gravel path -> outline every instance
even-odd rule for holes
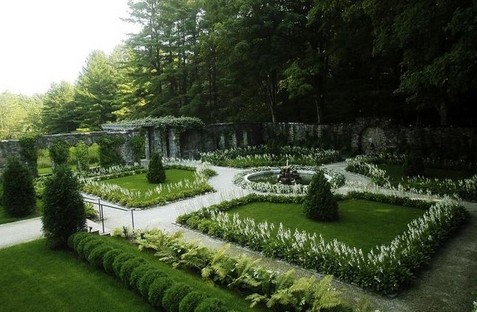
[[[470,311],[473,299],[477,298],[477,203],[464,203],[472,215],[470,221],[458,236],[449,240],[446,245],[436,256],[429,267],[414,284],[411,288],[396,298],[392,299],[371,293],[354,286],[335,280],[333,285],[341,290],[343,297],[349,302],[353,303],[365,297],[372,307],[381,311]],[[219,174],[210,179],[210,184],[215,188],[216,192],[144,210],[134,210],[134,223],[136,229],[159,228],[170,232],[183,231],[185,240],[198,242],[210,248],[220,248],[228,243],[179,226],[175,223],[176,217],[182,214],[250,193],[232,184],[233,177],[241,170],[232,168],[220,167],[211,167]],[[0,225],[0,248],[36,239],[41,237],[41,218],[37,218],[18,222]],[[314,272],[296,267],[284,262],[264,257],[259,253],[248,250],[239,246],[231,245],[229,253],[234,255],[241,254],[246,254],[251,257],[262,259],[262,265],[278,271],[284,272],[290,269],[295,269],[298,275],[305,276],[312,274],[319,275]],[[132,213],[128,211],[105,208],[104,212],[106,233],[114,228],[132,225]],[[366,177],[344,171],[345,162],[325,165],[326,168],[342,172],[348,180],[358,184],[365,188],[370,188],[374,187]],[[88,225],[95,230],[102,232],[102,226],[89,221]],[[346,192],[348,188],[344,187],[338,191]]]

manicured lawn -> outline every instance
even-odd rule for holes
[[[111,179],[105,180],[102,182],[106,183],[115,184],[127,189],[132,190],[144,192],[156,188],[159,184],[152,184],[147,181],[146,174],[140,174],[134,175]],[[195,175],[194,171],[179,169],[166,169],[166,181],[161,185],[165,186],[170,185],[177,183],[181,181],[189,180],[192,183],[195,179]]]
[[[242,217],[249,217],[261,222],[266,221],[277,225],[281,222],[285,227],[302,230],[312,233],[321,234],[325,240],[331,240],[335,238],[349,245],[368,251],[373,247],[377,245],[390,243],[395,237],[405,231],[408,223],[412,220],[421,216],[425,212],[420,209],[398,206],[363,200],[347,200],[339,202],[340,221],[328,223],[323,222],[319,222],[306,218],[303,212],[303,206],[299,204],[266,203],[253,203],[232,209],[227,213],[237,213]]]
[[[452,170],[432,168],[426,168],[424,174],[425,178],[436,179],[450,179],[455,180],[466,179],[471,177],[476,173],[462,170]],[[388,174],[392,183],[403,183],[403,179],[406,180],[402,166],[396,165],[380,164],[382,165],[378,165],[379,168],[385,170]]]
[[[155,311],[144,300],[127,289],[119,282],[102,272],[96,270],[75,258],[72,253],[61,251],[50,251],[45,245],[45,240],[40,240],[0,250],[0,262],[2,266],[2,272],[0,276],[0,311],[132,311]]]

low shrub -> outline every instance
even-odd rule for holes
[[[323,172],[318,171],[313,177],[303,204],[305,214],[308,218],[319,221],[334,221],[339,218],[337,202],[332,193],[330,184],[325,177]]]
[[[151,284],[157,279],[160,278],[167,277],[167,275],[160,271],[156,269],[147,272],[143,277],[139,279],[138,286],[139,293],[145,298],[149,298],[149,292]]]
[[[136,257],[128,260],[122,265],[120,270],[119,272],[119,276],[120,280],[126,284],[128,286],[130,285],[130,281],[131,275],[134,269],[141,264],[145,263],[145,259]]]
[[[103,267],[106,273],[110,274],[111,275],[114,273],[113,268],[113,262],[114,262],[117,255],[124,253],[121,249],[113,249],[105,253],[103,260]]]
[[[186,284],[178,282],[171,286],[164,294],[162,301],[162,306],[166,311],[171,312],[178,312],[179,310],[180,301],[188,294],[192,292],[192,288]]]
[[[166,178],[166,175],[164,167],[162,162],[162,158],[160,154],[156,152],[152,154],[151,160],[149,164],[148,171],[146,176],[149,183],[152,183],[156,184],[165,182]]]
[[[220,300],[215,298],[207,298],[199,304],[195,310],[195,312],[228,312],[228,310],[225,306],[223,302],[223,301]]]
[[[179,312],[194,312],[196,308],[203,301],[208,297],[205,293],[198,291],[193,291],[189,293],[180,301],[179,306]]]
[[[99,269],[99,268],[103,269],[103,261],[105,254],[109,251],[113,249],[111,246],[105,245],[98,245],[93,249],[86,259],[91,264],[95,267]]]
[[[129,286],[133,289],[139,293],[140,293],[139,288],[139,281],[145,276],[151,274],[155,271],[158,271],[158,269],[154,267],[147,263],[142,263],[135,267],[131,273]]]
[[[155,307],[161,307],[162,305],[162,301],[166,292],[174,283],[174,282],[171,278],[167,277],[159,277],[154,279],[152,283],[150,284],[147,297],[150,304]]]
[[[84,255],[84,247],[90,242],[96,241],[96,237],[92,235],[89,235],[85,236],[80,236],[79,240],[77,242],[74,247],[74,249],[81,258],[85,258]]]
[[[87,241],[88,242],[83,245],[81,256],[85,259],[88,259],[93,249],[104,244],[100,239],[94,239]]]
[[[136,258],[136,257],[134,254],[126,252],[124,252],[116,256],[112,264],[113,274],[114,272],[115,276],[119,278],[120,276],[120,272],[122,267],[128,260]]]

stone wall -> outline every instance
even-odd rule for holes
[[[38,144],[40,148],[45,148],[57,139],[66,139],[72,146],[83,140],[88,146],[105,134],[125,137],[125,143],[121,148],[122,155],[127,163],[132,163],[132,153],[128,141],[135,135],[144,135],[146,146],[146,156],[148,160],[152,152],[158,151],[167,157],[198,158],[200,152],[204,152],[237,147],[255,146],[262,144],[282,144],[319,147],[340,150],[346,155],[387,151],[405,153],[411,148],[420,149],[425,156],[436,156],[448,159],[457,159],[477,162],[477,128],[429,128],[407,127],[394,125],[388,120],[379,120],[361,119],[351,124],[334,124],[324,125],[293,123],[224,123],[208,125],[200,130],[188,130],[181,133],[175,129],[162,130],[154,128],[146,128],[142,131],[110,132],[97,132],[86,134],[64,134],[43,136],[39,139]],[[18,156],[20,148],[17,141],[1,141],[0,146],[0,171],[4,166],[8,156]]]

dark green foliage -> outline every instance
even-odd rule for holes
[[[144,155],[145,147],[145,138],[144,136],[139,134],[132,137],[129,142],[130,147],[132,151],[133,157],[134,162],[139,164]]]
[[[88,148],[84,142],[80,141],[74,148],[73,151],[73,155],[76,163],[77,169],[79,172],[86,171],[89,169],[89,155]]]
[[[176,283],[167,290],[164,295],[162,301],[162,307],[164,307],[166,311],[173,312],[179,312],[179,307],[180,301],[188,294],[192,291],[191,287],[183,283]]]
[[[44,234],[52,248],[59,248],[66,247],[69,236],[76,232],[83,230],[86,226],[85,208],[83,200],[79,190],[79,184],[76,178],[71,171],[66,166],[62,165],[57,167],[53,175],[46,180],[44,194],[43,193],[44,212],[42,218]]]
[[[130,284],[129,286],[133,289],[139,292],[139,282],[143,277],[147,275],[154,274],[154,271],[159,272],[158,269],[151,265],[146,263],[142,263],[135,267],[131,273],[130,280]]]
[[[30,215],[35,211],[36,201],[35,193],[32,176],[29,170],[17,159],[13,158],[8,161],[7,166],[3,175],[3,188],[2,203],[7,214],[12,217],[24,217]]]
[[[113,263],[117,255],[124,253],[122,250],[118,249],[113,249],[105,253],[103,260],[103,267],[106,273],[111,274],[113,274],[114,273],[113,268]]]
[[[404,161],[403,168],[404,174],[407,176],[423,176],[424,172],[425,166],[424,167],[423,157],[421,153],[415,150],[411,150],[406,156],[405,163]]]
[[[37,145],[38,137],[36,136],[26,136],[28,137],[23,137],[19,139],[19,143],[21,148],[20,151],[20,155],[22,159],[27,165],[33,177],[38,177],[37,159],[38,161],[38,149]]]
[[[125,164],[121,155],[120,150],[121,145],[124,144],[124,139],[120,137],[108,136],[103,136],[98,140],[99,148],[99,162],[101,167],[107,168],[112,166]]]
[[[331,191],[330,185],[322,171],[318,171],[313,177],[308,189],[308,192],[303,203],[305,215],[309,218],[319,221],[333,221],[339,219],[338,209],[338,205]]]
[[[95,237],[95,239],[88,241],[83,247],[82,254],[83,258],[87,260],[91,254],[94,249],[99,246],[104,246],[104,243],[97,237]]]
[[[226,312],[229,310],[225,307],[224,302],[220,300],[215,298],[207,298],[198,305],[198,306],[195,310],[195,312]]]
[[[88,244],[91,242],[97,242],[96,237],[92,235],[88,235],[80,238],[80,240],[75,244],[75,248],[74,249],[78,254],[80,257],[85,258],[86,258],[84,255],[84,250],[87,244]]]
[[[208,297],[205,293],[198,291],[193,291],[189,293],[180,301],[179,308],[179,312],[194,312],[197,306]]]
[[[120,280],[124,282],[125,284],[129,286],[131,282],[131,275],[134,269],[145,262],[146,261],[142,258],[133,258],[128,260],[122,265],[120,270],[119,275]]]
[[[52,161],[55,167],[56,166],[66,164],[67,164],[69,155],[69,146],[65,140],[59,139],[61,140],[57,140],[50,145],[48,151],[49,149],[49,154]]]
[[[152,155],[150,162],[147,174],[147,179],[149,183],[163,183],[166,179],[165,169],[164,168],[162,162],[162,158],[160,154],[156,152]]]
[[[149,289],[151,285],[157,278],[161,278],[166,277],[165,274],[157,270],[152,270],[147,272],[143,277],[139,279],[138,286],[139,284],[138,289],[141,295],[145,298],[149,298]]]
[[[136,256],[130,253],[124,252],[124,253],[117,255],[114,260],[112,266],[113,271],[116,277],[120,277],[120,272],[122,267],[127,261],[136,257]]]
[[[103,260],[106,253],[113,249],[111,246],[105,245],[99,245],[92,249],[92,250],[89,254],[87,258],[86,258],[88,262],[98,269],[102,269],[103,267]]]
[[[174,284],[174,282],[171,278],[167,277],[159,277],[155,279],[154,279],[152,283],[150,285],[148,291],[148,302],[155,307],[160,307],[162,304],[162,302],[164,295],[169,288]]]

